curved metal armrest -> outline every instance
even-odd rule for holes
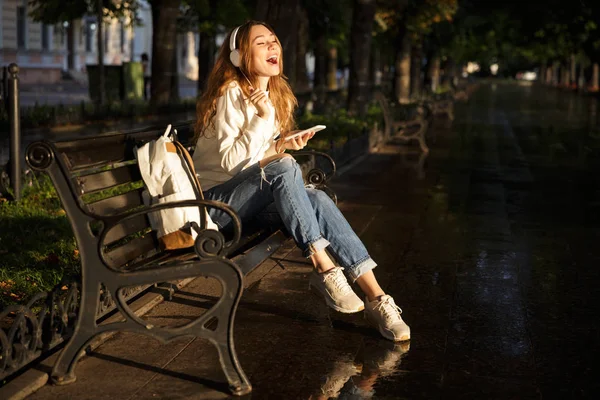
[[[421,126],[426,122],[422,116],[418,116],[414,118],[414,119],[402,121],[395,121],[393,126],[397,129],[402,129],[417,125]]]
[[[292,156],[317,156],[325,158],[329,162],[331,166],[331,173],[328,175],[324,174],[319,168],[320,173],[324,175],[324,181],[328,180],[335,176],[336,170],[336,165],[334,160],[329,154],[322,152],[310,150],[311,151],[294,151]],[[314,170],[310,170],[308,174],[309,175]],[[315,183],[317,182],[310,182]],[[311,176],[307,177],[308,178]]]
[[[223,250],[226,250],[237,245],[240,241],[242,228],[241,220],[235,211],[228,205],[219,201],[199,199],[197,200],[185,200],[147,206],[135,211],[119,214],[111,217],[103,218],[105,225],[99,238],[100,245],[104,244],[104,238],[109,231],[116,226],[128,220],[139,216],[166,209],[181,207],[198,207],[203,206],[217,208],[226,213],[231,217],[233,225],[233,239],[223,245]],[[205,215],[201,211],[200,216],[200,231],[208,230]],[[222,236],[220,232],[217,233]]]

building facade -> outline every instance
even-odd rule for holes
[[[20,79],[22,83],[54,83],[60,81],[66,73],[78,81],[86,82],[86,64],[97,64],[98,56],[97,38],[98,34],[98,23],[95,15],[72,21],[65,21],[61,24],[48,25],[35,22],[29,17],[28,0],[0,0],[0,67],[15,62],[20,66]],[[142,53],[147,53],[152,58],[152,18],[150,6],[141,0],[138,15],[141,25],[131,26],[128,19],[103,21],[104,61],[105,65],[119,65],[124,62],[140,61]],[[179,34],[177,46],[178,68],[181,75],[196,81],[198,70],[197,54],[198,44],[198,35],[191,32]]]

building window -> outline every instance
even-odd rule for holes
[[[19,49],[24,49],[26,46],[26,8],[20,5],[17,9],[17,45]]]
[[[45,24],[42,24],[41,29],[41,35],[42,49],[46,51],[48,51],[50,48],[49,26]]]

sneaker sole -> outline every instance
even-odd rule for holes
[[[410,334],[402,336],[401,337],[397,339],[391,334],[381,329],[381,328],[378,323],[377,323],[371,319],[371,318],[366,311],[365,311],[363,315],[366,320],[373,326],[377,328],[377,329],[383,337],[391,341],[396,342],[401,342],[410,340]]]
[[[317,289],[313,289],[313,285],[309,285],[309,291],[324,301],[326,305],[336,311],[341,313],[348,314],[357,313],[364,310],[364,304],[357,309],[355,310],[348,309],[344,309],[336,305],[332,302],[324,295]]]

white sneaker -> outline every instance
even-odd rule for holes
[[[380,333],[387,339],[394,341],[402,341],[410,339],[410,329],[406,323],[402,320],[401,315],[402,311],[395,303],[392,297],[388,295],[384,295],[378,300],[370,302],[366,299],[365,315],[374,325],[378,327]]]
[[[336,267],[324,273],[312,272],[309,279],[309,289],[312,287],[316,288],[324,297],[326,304],[333,309],[342,313],[353,313],[358,312],[364,309],[364,303],[354,292],[350,286],[343,272],[343,267]]]

